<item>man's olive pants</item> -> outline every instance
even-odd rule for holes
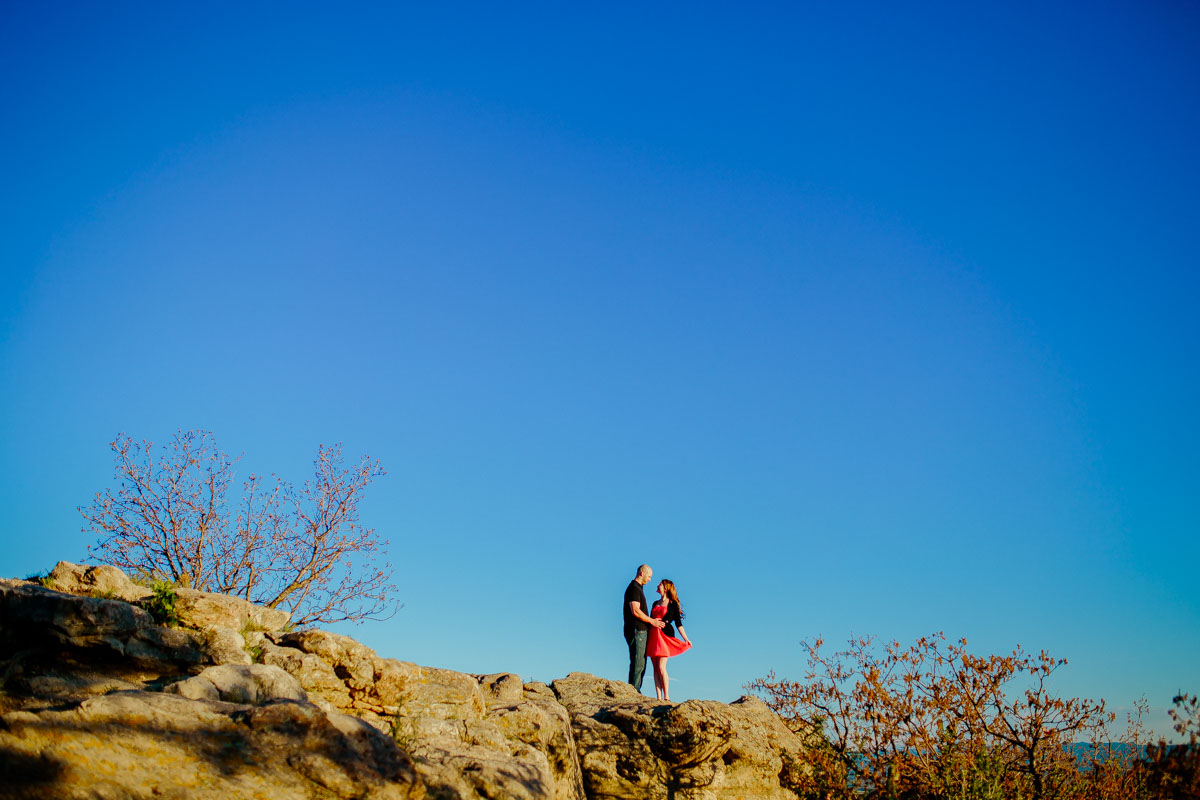
[[[627,639],[630,663],[628,681],[632,686],[640,692],[644,676],[646,661],[645,654],[648,636],[648,631],[643,629],[633,631],[631,638]]]

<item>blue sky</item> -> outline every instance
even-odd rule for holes
[[[0,504],[7,518],[0,573],[21,576],[87,553],[76,508],[113,481],[107,443],[119,432],[163,442],[177,428],[208,428],[242,466],[303,482],[319,442],[380,458],[388,472],[363,504],[364,519],[389,539],[403,610],[392,619],[347,630],[387,656],[473,672],[513,671],[543,681],[577,670],[623,676],[618,596],[640,561],[677,581],[696,648],[673,665],[673,696],[731,699],[768,670],[801,675],[801,639],[869,634],[906,640],[941,629],[983,652],[1044,648],[1069,660],[1055,688],[1125,707],[1144,694],[1161,714],[1175,690],[1200,691],[1200,604],[1194,588],[1200,534],[1198,250],[1200,15],[1191,3],[839,5],[620,4],[589,10],[550,5],[322,6],[5,4],[0,11],[0,386]]]

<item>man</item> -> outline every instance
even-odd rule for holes
[[[628,682],[640,692],[645,670],[645,654],[649,630],[651,626],[662,629],[664,623],[649,616],[649,607],[646,600],[643,587],[649,583],[652,577],[652,570],[647,564],[642,564],[625,591],[623,605],[624,636],[628,646],[630,662]]]

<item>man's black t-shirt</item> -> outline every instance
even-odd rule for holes
[[[642,585],[633,579],[625,591],[623,603],[624,636],[628,641],[636,630],[648,630],[650,626],[645,622],[633,616],[630,610],[630,603],[639,602],[642,613],[648,615],[649,610]]]

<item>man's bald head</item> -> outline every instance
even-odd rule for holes
[[[635,578],[638,582],[644,585],[649,583],[652,577],[653,572],[651,568],[648,564],[641,564],[638,568]]]

